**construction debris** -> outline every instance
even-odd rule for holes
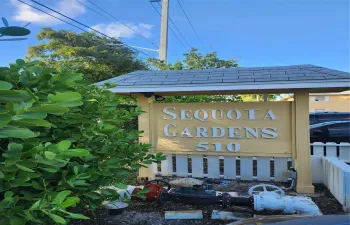
[[[165,211],[165,219],[168,220],[173,220],[190,219],[203,219],[203,215],[202,210],[189,210],[187,211]]]
[[[171,184],[176,186],[189,187],[193,187],[195,185],[202,185],[203,183],[203,181],[193,178],[181,178],[168,182]]]
[[[240,217],[234,216],[233,212],[223,211],[213,210],[212,212],[211,219],[216,220],[237,220],[239,221],[245,219]]]

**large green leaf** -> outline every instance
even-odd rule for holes
[[[63,190],[65,191],[60,191],[62,192],[58,193],[54,200],[54,203],[57,204],[61,204],[66,198],[68,196],[72,193],[70,190]]]
[[[70,197],[61,204],[60,207],[65,208],[76,205],[80,200],[78,197],[74,196],[75,197]]]
[[[98,193],[93,192],[89,193],[88,193],[84,195],[90,198],[95,200],[100,199],[101,199],[101,197]]]
[[[47,117],[47,113],[41,112],[25,112],[25,113],[13,116],[12,119],[13,120],[32,119],[43,119]]]
[[[29,138],[34,136],[36,134],[30,130],[26,128],[19,128],[11,127],[7,127],[5,128],[0,128],[0,138],[6,138],[10,137],[15,138]]]
[[[57,144],[58,151],[59,150],[61,152],[68,150],[71,145],[71,142],[67,140],[65,140],[60,142]]]
[[[50,213],[49,216],[56,222],[62,224],[66,224],[66,223],[65,219],[60,216],[53,214]]]
[[[5,127],[11,120],[12,119],[11,115],[7,114],[1,114],[0,119],[0,128]]]
[[[85,216],[81,214],[69,213],[69,216],[74,219],[90,219],[90,218]]]
[[[56,92],[55,95],[49,94],[48,96],[48,100],[55,103],[62,102],[62,103],[69,102],[77,101],[81,99],[81,94],[77,92]]]
[[[4,177],[3,171],[2,173],[0,170],[0,179],[3,179]]]
[[[14,120],[10,122],[11,125],[24,126],[30,126],[47,127],[51,127],[51,125],[48,121],[40,119],[23,119],[21,120]]]
[[[35,202],[30,208],[31,209],[39,209],[40,207],[41,200],[39,200]]]
[[[66,107],[61,106],[57,105],[43,105],[41,106],[33,107],[28,110],[28,111],[33,112],[40,112],[52,114],[62,114],[69,111],[70,110]]]
[[[59,104],[61,106],[70,107],[74,107],[83,105],[83,102],[79,100],[75,101],[67,102],[61,102],[56,104]]]
[[[0,90],[0,102],[12,102],[27,101],[31,99],[32,98],[26,91],[16,90]]]
[[[23,145],[21,144],[15,143],[11,142],[13,143],[9,143],[8,146],[8,151],[11,152],[15,152],[17,153],[22,151],[23,149]]]
[[[5,81],[1,81],[0,79],[0,90],[9,90],[13,87],[12,84],[9,83]]]
[[[17,167],[22,170],[28,172],[35,172],[33,170],[29,168],[19,164],[16,164]]]
[[[89,151],[88,151],[84,149],[70,149],[66,151],[65,150],[64,155],[68,156],[77,157],[84,157],[89,155]]]
[[[52,152],[48,151],[44,151],[46,152],[44,153],[46,158],[50,160],[53,160],[56,156],[56,154]]]

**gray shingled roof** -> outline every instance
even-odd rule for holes
[[[321,67],[312,65],[294,65],[292,66],[255,67],[243,68],[230,68],[214,69],[192,70],[155,71],[138,71],[130,73],[104,81],[97,83],[98,86],[107,82],[117,83],[118,87],[112,89],[116,92],[130,92],[135,88],[135,92],[143,92],[141,87],[148,87],[147,91],[151,90],[151,87],[161,88],[165,90],[170,86],[195,86],[197,87],[201,85],[233,85],[238,86],[243,84],[262,85],[262,84],[277,83],[292,84],[300,82],[307,83],[323,83],[343,80],[349,87],[350,73]]]

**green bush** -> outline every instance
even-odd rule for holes
[[[86,83],[82,75],[70,70],[57,71],[51,68],[38,66],[36,62],[26,63],[22,60],[18,60],[12,65],[0,68],[0,150],[2,155],[0,159],[0,224],[18,225],[23,224],[66,224],[72,219],[89,219],[80,213],[86,209],[91,212],[100,207],[104,200],[119,198],[114,190],[104,189],[98,192],[103,186],[114,185],[122,188],[126,186],[121,183],[126,175],[133,173],[143,165],[159,161],[164,158],[161,154],[153,155],[148,153],[149,145],[138,142],[139,131],[122,130],[124,126],[143,111],[137,107],[129,110],[118,107],[121,99],[109,91]]]

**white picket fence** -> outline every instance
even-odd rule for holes
[[[192,177],[201,178],[205,177],[212,178],[236,179],[245,180],[274,181],[287,181],[289,177],[286,177],[282,174],[289,169],[288,168],[292,166],[292,158],[272,157],[242,157],[236,156],[190,155],[184,155],[178,154],[176,155],[167,155],[167,159],[161,163],[161,165],[157,167],[157,174],[163,176],[169,176]]]
[[[322,160],[323,167],[321,172],[318,172],[323,175],[323,180],[324,184],[328,187],[330,191],[343,207],[344,211],[350,212],[350,166],[342,161],[334,157],[323,157]]]
[[[285,177],[284,172],[288,170],[293,164],[292,158],[280,157],[251,157],[202,155],[200,155],[168,154],[166,159],[160,165],[152,167],[153,173],[162,176],[170,176],[187,177],[204,178],[202,177],[215,178],[267,181],[276,181],[281,182],[288,181],[289,177]],[[334,143],[327,143],[325,144],[316,142],[311,144],[311,158],[314,183],[323,183],[323,174],[319,172],[323,170],[322,157],[336,157],[345,162],[350,162],[350,143],[342,143],[338,144]]]

